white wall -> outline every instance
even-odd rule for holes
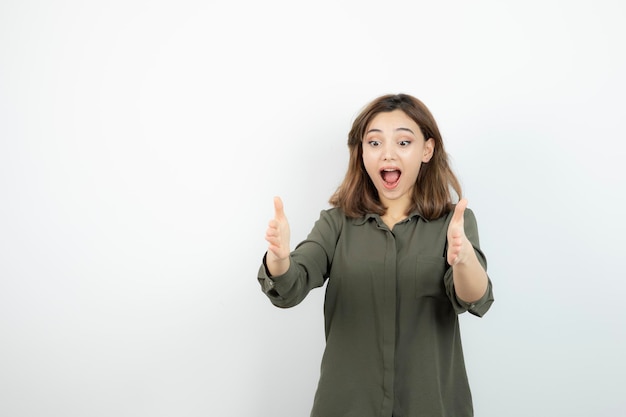
[[[3,1],[0,15],[0,416],[308,416],[323,350],[323,288],[314,292],[298,307],[284,311],[273,307],[260,291],[255,275],[266,246],[263,237],[275,194],[283,196],[295,243],[304,238],[346,171],[346,135],[354,116],[366,102],[385,92],[406,92],[421,98],[435,114],[479,225],[497,301],[485,319],[462,316],[464,343],[477,416],[617,416],[626,411],[625,252],[625,185],[626,6],[619,0],[441,1],[242,1]]]

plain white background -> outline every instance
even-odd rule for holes
[[[403,92],[417,96],[430,107],[441,128],[453,166],[477,217],[497,301],[484,319],[461,315],[463,340],[477,416],[618,416],[626,411],[625,225],[626,7],[620,0],[440,1],[141,1],[19,1],[0,4],[0,416],[307,416],[312,403],[324,341],[322,309],[324,289],[315,290],[300,306],[286,310],[274,308],[261,292],[255,277],[266,246],[263,237],[275,194],[283,197],[295,244],[306,235],[346,171],[348,127],[363,105],[380,94]]]

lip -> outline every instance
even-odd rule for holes
[[[400,181],[402,174],[402,170],[396,166],[384,166],[380,168],[379,172],[383,187],[386,189],[391,190],[395,189],[398,185]],[[385,181],[383,174],[383,173],[387,171],[387,172],[392,171],[396,171],[399,173],[398,177],[396,181],[392,183]]]
[[[395,166],[387,165],[389,166],[384,166],[379,169],[380,172],[387,171],[397,171],[402,172],[402,171],[399,167]]]

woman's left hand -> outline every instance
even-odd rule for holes
[[[473,247],[465,235],[464,226],[464,212],[467,207],[468,201],[465,199],[461,199],[455,207],[454,213],[449,225],[447,232],[448,249],[447,250],[447,263],[453,266],[462,263],[464,263],[473,252]]]

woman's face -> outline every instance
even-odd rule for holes
[[[430,160],[434,150],[434,140],[431,138],[426,141],[419,126],[401,110],[378,113],[371,121],[367,127],[362,142],[363,151],[362,156],[364,165],[369,176],[377,190],[381,201],[387,208],[393,205],[400,204],[406,209],[410,204],[414,185],[422,163]]]

